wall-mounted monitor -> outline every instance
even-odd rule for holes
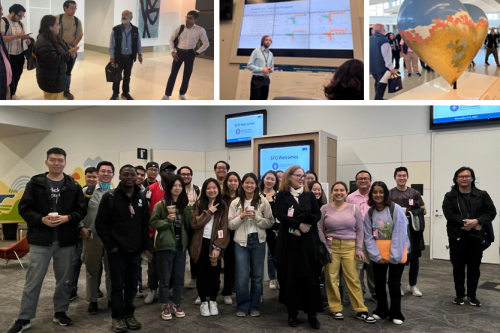
[[[277,170],[285,171],[290,165],[300,165],[305,171],[310,170],[314,170],[314,140],[301,140],[303,141],[281,142],[277,143],[259,144],[258,149],[258,154],[259,178],[261,178],[266,171],[270,170],[279,171]]]
[[[225,115],[225,131],[226,135],[225,144],[226,147],[244,146],[250,146],[253,137],[262,136],[267,134],[267,110],[260,110],[254,111]]]
[[[451,128],[482,125],[487,124],[500,124],[500,106],[480,105],[467,106],[463,105],[440,105],[438,106],[431,106],[430,119],[430,128],[434,129]]]

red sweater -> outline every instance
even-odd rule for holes
[[[151,185],[150,184],[149,191],[151,192],[150,203],[150,216],[152,216],[153,210],[155,205],[164,198],[164,192],[159,186],[160,182],[157,182]],[[149,226],[149,235],[150,237],[154,237],[156,231],[153,227]]]

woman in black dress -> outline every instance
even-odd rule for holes
[[[297,318],[299,310],[307,313],[309,324],[314,329],[320,329],[320,324],[317,318],[317,312],[322,312],[323,308],[319,280],[321,269],[319,249],[320,242],[318,233],[317,224],[321,217],[321,213],[316,199],[313,193],[308,191],[305,181],[305,171],[299,166],[290,166],[284,174],[275,203],[276,218],[281,222],[277,240],[274,258],[278,273],[278,279],[280,287],[279,301],[287,307],[288,313],[288,322],[290,326],[295,327],[301,322]]]

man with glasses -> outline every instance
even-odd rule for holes
[[[3,36],[0,32],[0,100],[11,100],[10,91],[9,87],[12,82],[12,69],[10,64],[9,55],[6,45],[3,38]],[[0,2],[0,20],[3,15],[3,8]]]
[[[102,241],[96,233],[95,221],[99,205],[104,194],[113,189],[111,182],[113,178],[115,170],[114,165],[108,161],[100,161],[96,167],[99,181],[95,187],[88,202],[87,215],[80,225],[81,227],[80,234],[83,241],[82,261],[85,265],[86,269],[86,299],[89,303],[88,310],[88,314],[95,315],[98,311],[98,300],[99,296],[98,292],[99,288],[100,272],[103,263],[104,264],[106,287],[108,306],[111,299],[111,282],[109,274],[108,261],[107,255]],[[87,196],[88,191],[84,191]]]
[[[185,24],[180,26],[175,29],[170,39],[169,44],[173,59],[172,67],[166,88],[165,94],[162,100],[169,100],[173,90],[178,73],[182,64],[184,63],[184,67],[183,80],[180,88],[179,95],[179,100],[186,100],[186,95],[188,88],[190,79],[193,69],[195,57],[199,55],[209,47],[209,41],[205,29],[195,24],[198,21],[199,13],[194,10],[187,13]],[[201,40],[203,44],[198,50],[195,50],[198,40]]]
[[[10,59],[12,71],[12,82],[10,86],[11,100],[20,100],[16,94],[19,81],[22,74],[25,62],[25,52],[23,42],[23,40],[26,40],[26,45],[31,45],[30,36],[26,34],[24,26],[21,22],[25,15],[26,10],[21,4],[14,4],[9,9],[9,16],[3,17],[0,23],[0,33],[2,34]]]
[[[362,170],[357,173],[355,177],[356,181],[357,190],[349,195],[346,199],[347,203],[355,204],[360,210],[362,214],[363,220],[370,207],[368,204],[368,194],[370,190],[372,177],[370,173],[366,170]],[[375,290],[375,285],[372,265],[370,260],[370,263],[365,263],[363,269],[360,270],[360,280],[362,288],[364,295],[366,292],[366,287],[364,281],[364,276],[366,271],[368,289],[369,289],[371,296],[369,300],[377,304]]]
[[[148,187],[152,185],[157,182],[157,177],[159,173],[159,166],[157,162],[151,161],[153,162],[148,162],[146,165],[146,178],[143,183],[144,187]]]
[[[223,182],[226,176],[230,169],[230,165],[227,162],[223,161],[219,161],[214,164],[214,169],[216,176],[216,178],[221,188],[221,192],[223,189]]]
[[[67,43],[70,48],[74,48],[78,46],[83,37],[83,31],[82,22],[75,15],[77,9],[77,5],[75,1],[65,1],[63,5],[64,13],[59,15],[59,23],[61,27],[59,33],[63,40]],[[78,54],[76,54],[71,63],[67,72],[66,81],[66,88],[64,92],[64,97],[69,100],[73,100],[74,98],[70,91],[71,77],[71,72],[78,56]]]

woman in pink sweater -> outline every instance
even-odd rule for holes
[[[331,187],[333,202],[327,205],[322,206],[321,210],[322,216],[318,224],[318,230],[320,238],[325,244],[329,251],[333,261],[327,265],[325,269],[325,282],[329,306],[329,308],[333,315],[334,319],[340,320],[344,319],[342,312],[343,308],[339,291],[339,273],[341,264],[348,290],[351,303],[358,319],[363,320],[368,323],[375,323],[376,321],[373,317],[368,314],[368,309],[364,304],[363,297],[356,264],[356,260],[364,261],[365,257],[363,251],[364,234],[362,214],[355,204],[350,204],[345,202],[348,193],[346,184],[342,182],[337,182]]]

